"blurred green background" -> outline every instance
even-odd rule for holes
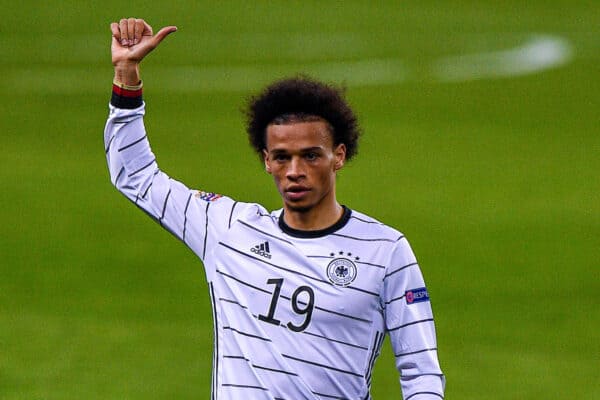
[[[338,198],[346,205],[376,217],[404,232],[412,243],[429,287],[437,323],[440,361],[447,378],[447,399],[600,399],[600,274],[600,3],[589,1],[480,1],[330,2],[326,1],[124,2],[12,2],[2,0],[0,32],[0,222],[0,399],[196,399],[209,397],[212,348],[212,324],[208,293],[201,265],[193,254],[124,199],[110,184],[101,141],[112,81],[109,23],[122,17],[143,16],[156,28],[174,23],[180,29],[146,60],[143,70],[149,134],[162,169],[188,185],[279,208],[277,191],[247,144],[240,110],[249,94],[275,78],[299,72],[347,85],[349,98],[365,130],[359,156],[340,174]],[[376,367],[372,392],[375,400],[401,398],[388,343]]]

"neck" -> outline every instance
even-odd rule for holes
[[[299,230],[310,231],[326,229],[339,221],[343,214],[343,208],[338,202],[332,202],[334,203],[327,207],[317,207],[306,210],[293,208],[287,205],[284,205],[284,222],[291,228]]]

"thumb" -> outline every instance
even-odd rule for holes
[[[168,26],[159,30],[153,38],[155,48],[159,44],[170,34],[177,31],[177,27],[175,26]]]

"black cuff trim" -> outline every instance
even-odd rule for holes
[[[143,103],[143,98],[141,94],[135,97],[131,97],[123,96],[113,92],[110,103],[116,108],[129,109],[134,109],[140,107]]]

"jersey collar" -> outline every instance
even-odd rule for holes
[[[330,226],[326,228],[318,230],[300,230],[292,228],[284,222],[284,211],[281,212],[278,223],[281,230],[287,234],[294,237],[303,238],[316,238],[325,236],[330,234],[340,229],[346,225],[350,218],[352,213],[351,209],[347,208],[346,206],[342,205],[343,209],[343,213],[341,217],[337,222]]]

